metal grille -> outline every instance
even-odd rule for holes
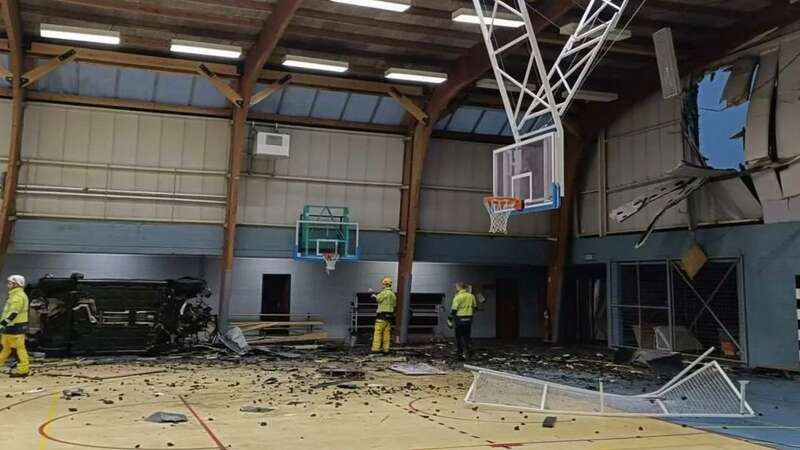
[[[558,413],[595,415],[673,417],[732,417],[753,416],[754,412],[744,398],[744,381],[740,391],[734,386],[717,361],[702,363],[703,359],[714,350],[710,349],[660,389],[651,393],[634,396],[605,393],[601,382],[598,391],[594,391],[491,370],[472,366],[464,366],[473,372],[474,379],[465,399],[465,403],[494,407]]]
[[[618,347],[652,349],[697,354],[710,347],[718,347],[722,357],[734,360],[746,361],[745,347],[742,340],[744,327],[742,301],[740,294],[739,260],[716,259],[708,261],[692,280],[682,270],[678,261],[669,260],[654,262],[617,263],[614,268],[611,311],[611,345]]]

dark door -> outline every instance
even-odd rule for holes
[[[265,321],[288,321],[290,312],[290,295],[291,275],[285,274],[276,275],[272,274],[264,274],[262,280],[262,294],[261,319]]]
[[[569,267],[564,280],[562,304],[560,310],[560,334],[565,343],[595,343],[607,340],[607,321],[606,290],[605,284],[606,278],[606,266],[602,264],[583,264]]]
[[[496,284],[496,337],[499,339],[516,339],[519,335],[519,306],[518,289],[516,280],[510,279],[497,279]]]

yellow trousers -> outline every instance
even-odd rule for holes
[[[388,353],[390,349],[391,337],[391,323],[388,321],[379,319],[375,322],[372,346],[372,351],[374,352],[383,351],[384,353]]]
[[[6,361],[11,354],[15,349],[18,362],[16,369],[17,374],[27,374],[29,371],[29,357],[25,345],[25,334],[13,335],[2,334],[0,337],[0,345],[2,345],[2,351],[0,351],[0,368],[4,365]]]

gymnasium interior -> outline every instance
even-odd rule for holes
[[[0,434],[8,450],[515,449],[800,449],[800,121],[800,1],[785,0],[0,0],[3,35],[0,39],[0,271],[8,286],[0,295]]]

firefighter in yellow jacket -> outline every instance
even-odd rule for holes
[[[394,321],[395,308],[397,300],[395,294],[392,290],[392,278],[386,277],[382,280],[383,288],[378,294],[373,294],[373,298],[377,301],[376,320],[374,327],[374,332],[372,346],[372,352],[376,353],[379,352],[388,353],[390,349],[391,335],[391,328]]]
[[[456,357],[461,360],[465,360],[469,358],[471,353],[471,332],[473,316],[477,306],[477,302],[476,298],[470,291],[466,284],[462,283],[456,283],[456,294],[452,300],[451,315],[448,319],[448,325],[452,328],[455,324],[456,350]]]
[[[4,365],[11,353],[15,350],[18,361],[15,371],[11,373],[11,377],[26,377],[29,373],[29,357],[25,347],[25,337],[27,333],[29,300],[24,291],[26,282],[24,277],[20,275],[12,275],[7,280],[7,285],[9,292],[0,320],[0,343],[2,347],[0,354],[0,368]]]

